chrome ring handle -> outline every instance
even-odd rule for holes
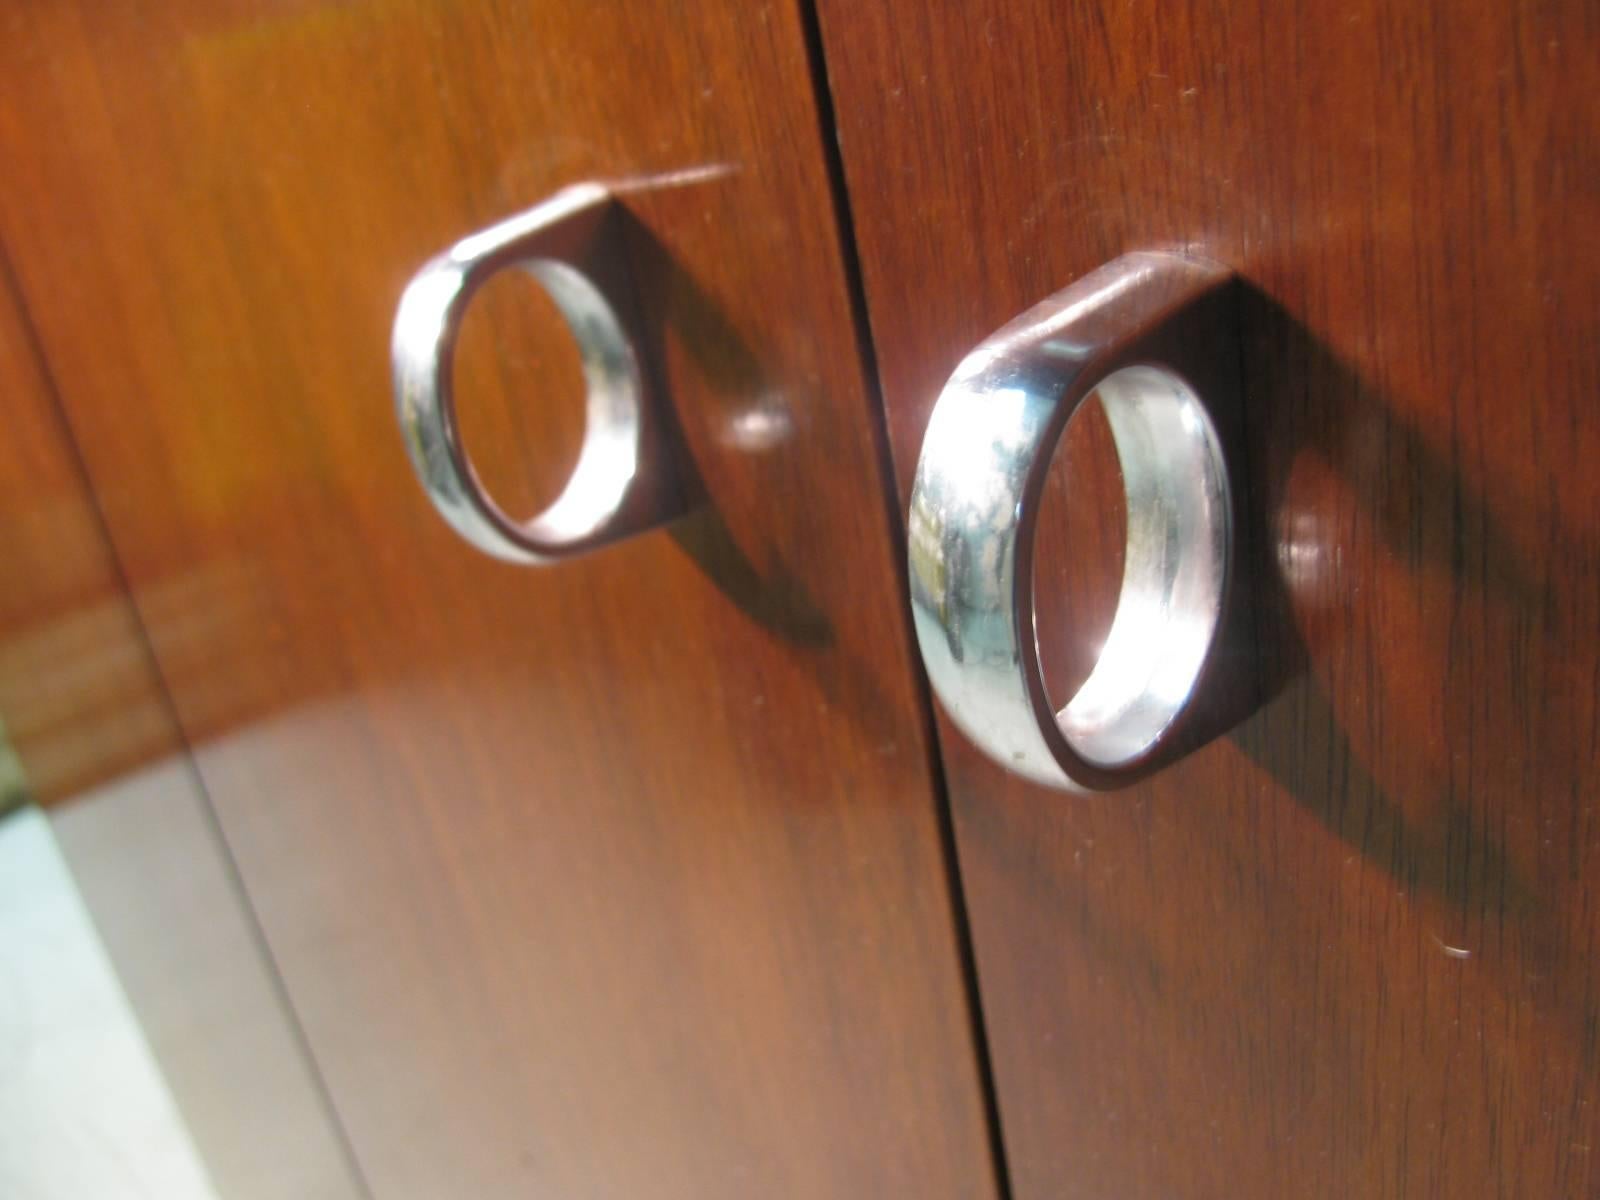
[[[518,564],[546,564],[660,525],[684,511],[662,415],[653,411],[648,383],[629,326],[625,269],[621,263],[612,194],[602,184],[588,183],[568,187],[529,210],[462,239],[423,266],[404,290],[394,321],[391,356],[397,416],[413,466],[435,507],[464,539],[489,555]],[[463,445],[454,406],[452,363],[459,324],[475,291],[492,275],[511,266],[526,269],[554,301],[578,343],[587,390],[585,434],[575,468],[557,499],[534,518],[521,522],[503,511],[480,484]]]
[[[1202,689],[1230,595],[1236,505],[1225,445],[1215,415],[1237,405],[1237,346],[1226,267],[1172,254],[1134,253],[1116,260],[1040,304],[990,336],[961,362],[936,401],[922,447],[909,510],[909,575],[915,630],[933,688],[956,725],[992,759],[1035,782],[1069,791],[1121,787],[1169,761],[1193,743],[1192,700]],[[1047,695],[1035,629],[1049,602],[1034,595],[1033,558],[1037,513],[1053,453],[1073,413],[1094,394],[1100,396],[1120,462],[1127,500],[1127,539],[1121,596],[1102,653],[1080,690],[1058,712]]]

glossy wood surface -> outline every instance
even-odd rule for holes
[[[1000,772],[940,725],[1013,1192],[1018,1197],[1592,1196],[1600,1185],[1600,892],[1600,706],[1600,426],[1596,425],[1600,191],[1600,40],[1592,6],[1570,0],[1535,5],[1142,3],[860,4],[822,0],[823,38],[899,485],[905,495],[932,399],[965,350],[1026,307],[1128,249],[1189,247],[1239,269],[1254,532],[1261,534],[1260,711],[1234,733],[1127,794],[1072,798],[1030,788]],[[1092,508],[1115,476],[1080,477]]]
[[[7,264],[0,258],[0,383],[5,425],[5,465],[0,474],[0,753],[8,742],[18,756],[32,798],[46,807],[139,766],[182,752],[182,741],[115,561],[91,491],[52,394],[52,385]]]
[[[0,18],[1,229],[207,789],[367,1182],[375,1196],[985,1196],[993,1180],[924,731],[900,603],[887,493],[854,335],[802,24],[792,8],[709,2],[661,20],[590,4],[370,3],[12,6]],[[454,238],[584,177],[621,182],[632,218],[628,241],[651,344],[708,502],[681,526],[551,570],[512,569],[469,550],[436,516],[412,479],[392,417],[387,368],[388,321],[409,272]],[[460,391],[479,397],[470,429],[498,483],[526,453],[534,496],[550,473],[543,433],[570,448],[572,391],[504,386],[528,371],[492,352],[464,365]],[[711,167],[693,186],[660,175]]]
[[[226,1200],[356,1200],[360,1189],[225,852],[74,446],[8,268],[0,263],[0,391],[4,404],[7,456],[0,479],[0,754],[16,754],[21,792],[12,797],[0,762],[0,822],[14,801],[33,801],[49,809],[51,836],[140,1039],[207,1181]],[[29,940],[35,929],[0,926],[7,970],[26,973],[27,986],[7,989],[0,1005],[0,1034],[10,1049],[9,1100],[25,1109],[49,1106],[29,1091],[30,1071],[47,1070],[65,1103],[59,1124],[32,1125],[27,1148],[0,1138],[0,1175],[30,1195],[34,1185],[56,1195],[83,1171],[125,1186],[162,1167],[148,1115],[117,1111],[128,1097],[94,1072],[93,1054],[108,1050],[106,1014],[76,994],[63,995],[63,958]],[[67,1013],[57,1024],[38,1005]],[[93,1048],[83,1060],[72,1057],[79,1044]],[[96,1114],[108,1114],[114,1124],[95,1126]]]
[[[184,1146],[220,1200],[359,1200],[366,1195],[290,1010],[186,753],[116,774],[50,809],[50,828],[138,1036],[165,1093],[181,1118]],[[0,1012],[10,1042],[66,1067],[57,1087],[82,1100],[24,1156],[42,1164],[43,1192],[22,1186],[22,1195],[69,1195],[68,1181],[85,1166],[105,1180],[91,1195],[139,1194],[134,1181],[163,1163],[149,1117],[119,1090],[122,1075],[71,1057],[72,1038],[41,1037],[28,1016],[9,1003]],[[81,1043],[97,1044],[106,1019],[63,988],[58,963],[48,954],[23,954],[23,965],[36,996],[76,1006],[75,1020],[63,1023]],[[103,1126],[88,1117],[104,1112]]]

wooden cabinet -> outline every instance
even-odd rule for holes
[[[1597,1184],[1597,857],[1600,487],[1589,407],[1597,389],[1597,31],[1578,0],[1459,13],[1441,4],[1054,3],[694,5],[666,14],[582,4],[311,3],[17,6],[0,17],[0,230],[28,349],[0,361],[52,389],[75,453],[110,542],[92,571],[149,645],[160,684],[139,676],[163,753],[186,745],[270,967],[362,1186],[375,1196],[1589,1196]],[[1252,664],[1254,710],[1227,734],[1128,791],[1072,796],[1032,786],[981,756],[929,701],[906,610],[904,509],[933,398],[964,353],[1020,311],[1126,251],[1203,254],[1236,270],[1252,621],[1235,651]],[[649,361],[682,439],[699,503],[676,525],[551,568],[513,568],[472,550],[428,507],[394,426],[386,349],[396,300],[413,269],[453,240],[582,179],[614,188]],[[568,337],[509,279],[478,301],[458,365],[465,434],[484,479],[512,506],[547,499],[576,450],[579,382]],[[1103,426],[1084,424],[1051,536],[1066,546],[1037,635],[1081,671],[1117,599],[1123,509]],[[40,493],[25,482],[0,494],[19,513]]]
[[[204,787],[366,1184],[376,1196],[985,1196],[993,1176],[923,707],[901,611],[892,507],[855,327],[801,15],[794,7],[700,4],[664,23],[603,5],[378,4],[22,7],[3,16],[0,156],[8,165],[0,229]],[[607,179],[626,195],[640,304],[656,323],[654,354],[707,498],[680,527],[547,570],[512,569],[467,547],[438,518],[415,483],[394,421],[386,352],[395,303],[410,272],[454,239],[580,179]],[[519,341],[515,291],[461,362],[486,461],[514,439],[544,468],[576,414],[527,412],[520,392],[565,367],[558,340]],[[675,187],[662,174],[713,167],[711,182]]]
[[[1579,3],[1458,7],[1424,4],[860,4],[821,2],[821,26],[897,480],[906,495],[932,398],[965,350],[1029,305],[1127,250],[1179,248],[1221,260],[1241,273],[1241,354],[1260,606],[1260,710],[1231,734],[1127,793],[1073,798],[1029,786],[985,761],[946,723],[940,736],[1013,1195],[1023,1200],[1073,1196],[1589,1196],[1597,1188],[1596,921],[1597,670],[1600,666],[1600,483],[1594,471],[1600,248],[1585,232],[1598,214],[1594,15]],[[1086,471],[1077,493],[1090,513],[1115,510]],[[1056,581],[1085,602],[1096,597],[1092,579]]]

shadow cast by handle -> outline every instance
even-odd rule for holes
[[[1540,589],[1486,500],[1397,413],[1396,407],[1264,292],[1242,285],[1238,297],[1247,411],[1250,417],[1250,516],[1259,709],[1274,709],[1280,700],[1297,705],[1295,737],[1285,737],[1280,720],[1265,714],[1240,726],[1232,739],[1284,792],[1409,894],[1426,891],[1462,912],[1487,893],[1509,914],[1528,912],[1538,904],[1534,890],[1510,860],[1505,848],[1446,783],[1417,798],[1391,796],[1361,757],[1316,667],[1335,652],[1351,608],[1311,594],[1317,582],[1301,578],[1307,562],[1337,562],[1345,548],[1317,544],[1290,512],[1289,474],[1307,456],[1344,483],[1386,552],[1418,571],[1443,570],[1458,588],[1483,589],[1492,600],[1515,608],[1539,604]],[[1305,613],[1326,608],[1320,628],[1304,624]],[[1428,526],[1450,521],[1455,534],[1442,538]],[[1462,567],[1469,559],[1484,566],[1469,580]],[[1404,490],[1391,485],[1396,477],[1410,481]]]
[[[726,426],[754,407],[772,386],[760,361],[710,296],[641,220],[619,205],[620,234],[639,307],[635,318],[643,359],[653,366],[653,383],[660,397],[676,448],[686,513],[668,527],[668,533],[694,564],[743,614],[794,647],[827,648],[835,640],[831,622],[771,547],[763,547],[769,567],[763,572],[739,543],[718,508],[718,503],[696,458],[697,445],[686,426],[683,397],[674,395],[662,368],[672,345],[688,353],[706,387],[695,398],[720,406],[714,420]]]

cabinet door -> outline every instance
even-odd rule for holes
[[[924,716],[912,667],[876,418],[864,386],[801,14],[794,8],[706,2],[665,20],[592,4],[311,3],[11,6],[1,18],[0,231],[197,768],[365,1182],[375,1196],[988,1196],[992,1174]],[[473,551],[439,519],[415,483],[391,410],[388,329],[406,277],[450,241],[583,178],[613,182],[629,214],[629,258],[655,361],[707,499],[678,525],[551,568],[517,569]],[[483,474],[517,500],[561,474],[581,400],[570,346],[503,288],[464,337],[458,384]]]
[[[939,725],[1011,1182],[1020,1197],[1592,1196],[1600,1147],[1597,688],[1600,652],[1600,427],[1596,425],[1600,107],[1594,9],[1578,1],[1472,7],[1380,0],[1336,5],[1064,2],[869,5],[822,0],[821,27],[901,499],[906,498],[932,401],[964,352],[1024,309],[1128,250],[1183,248],[1238,270],[1250,525],[1259,533],[1261,706],[1231,733],[1125,793],[1069,796],[1027,785],[980,757],[951,725]],[[1087,603],[1122,531],[1093,523],[1108,497],[1088,469],[1069,484],[1085,565],[1050,584]]]

